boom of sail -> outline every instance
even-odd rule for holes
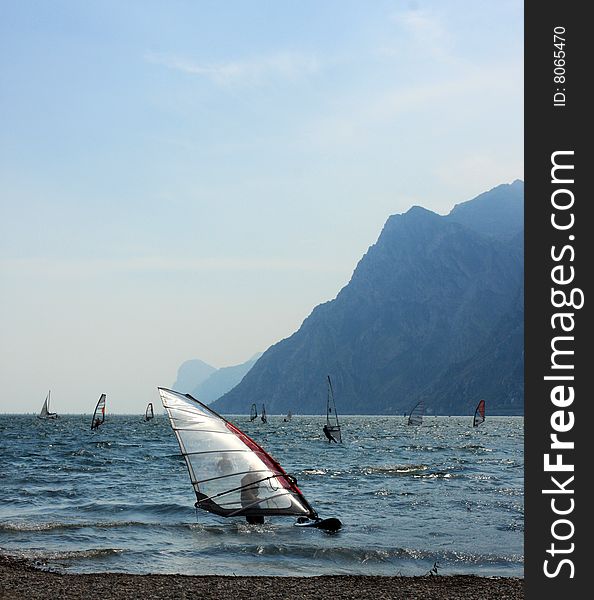
[[[341,429],[338,418],[331,380],[329,374],[327,377],[327,409],[326,430],[336,442],[342,443]]]
[[[254,421],[257,417],[258,416],[256,404],[254,402],[251,406],[250,415],[250,421]]]
[[[106,394],[101,394],[101,395],[96,405],[91,424],[91,430],[97,429],[105,420],[105,414]]]
[[[414,406],[409,415],[407,423],[409,425],[422,425],[423,417],[425,409],[425,405],[423,399]]]
[[[53,412],[54,413],[50,412],[49,408],[49,404],[50,400],[51,390],[49,390],[39,415],[38,414],[38,418],[43,419],[54,419],[58,417],[57,413]]]
[[[148,421],[154,418],[154,415],[153,406],[152,402],[149,402],[146,408],[145,413],[145,421]]]
[[[187,466],[191,481],[197,498],[196,507],[224,517],[278,515],[302,517],[306,520],[314,519],[314,523],[320,522],[317,514],[305,498],[293,478],[284,471],[277,461],[258,444],[235,426],[210,408],[188,394],[184,395],[169,389],[158,388],[163,405],[166,410]]]
[[[485,418],[485,401],[481,399],[475,410],[473,421],[473,427],[478,426],[484,422]]]

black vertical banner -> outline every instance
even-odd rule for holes
[[[525,239],[525,483],[526,501],[525,524],[525,583],[527,599],[591,597],[587,532],[592,496],[586,464],[594,453],[585,439],[586,431],[593,426],[590,418],[592,398],[587,389],[587,373],[594,370],[585,317],[593,297],[590,293],[592,242],[593,232],[588,232],[588,206],[594,203],[584,184],[594,171],[589,165],[589,148],[585,141],[592,129],[592,120],[586,106],[592,69],[585,61],[592,54],[584,2],[576,1],[525,0],[525,220],[526,226]]]

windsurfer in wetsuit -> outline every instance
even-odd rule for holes
[[[241,503],[244,508],[252,505],[260,499],[258,493],[258,483],[260,479],[259,474],[249,471],[241,480]],[[248,524],[264,524],[264,515],[246,515],[246,520]]]
[[[337,443],[337,441],[333,436],[330,431],[327,424],[325,424],[323,428],[323,431],[325,435],[329,442],[329,443],[333,441],[336,443]]]
[[[93,429],[97,429],[101,423],[100,419],[98,418],[96,418],[93,424],[92,430]]]

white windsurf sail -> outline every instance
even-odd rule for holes
[[[425,409],[425,405],[423,399],[414,406],[409,415],[407,423],[409,425],[422,425],[423,417]]]
[[[329,374],[327,377],[327,415],[326,424],[324,430],[326,436],[328,437],[329,441],[333,440],[339,443],[342,443],[341,429],[338,418],[331,380]]]
[[[264,424],[265,423],[267,422],[267,418],[266,411],[264,403],[262,406],[261,420]]]
[[[473,427],[478,426],[484,422],[485,418],[485,401],[481,399],[475,410],[473,421]]]
[[[185,460],[197,500],[196,507],[224,517],[241,516],[249,517],[271,515],[293,516],[317,520],[317,514],[304,497],[293,478],[284,471],[277,461],[258,444],[235,426],[207,406],[188,394],[184,395],[169,389],[158,388],[162,402],[168,414],[171,426],[177,438],[181,452]]]
[[[100,398],[96,405],[91,424],[91,430],[97,429],[105,420],[105,414],[106,394],[101,394]]]
[[[146,408],[145,413],[145,419],[146,421],[150,420],[154,418],[153,403],[149,402]]]
[[[257,417],[258,416],[256,404],[254,402],[251,406],[250,415],[250,421],[254,421]]]
[[[50,419],[57,418],[57,413],[50,412],[49,408],[49,404],[50,400],[51,390],[49,390],[39,415],[38,414],[38,418],[43,419]]]
[[[286,422],[291,421],[292,417],[292,412],[293,411],[289,410],[286,417],[285,417],[284,421]]]

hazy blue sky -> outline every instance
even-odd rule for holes
[[[523,2],[515,0],[356,1],[334,0],[59,1],[4,0],[0,10],[0,412],[38,411],[49,388],[57,412],[91,412],[101,392],[106,392],[108,412],[143,412],[147,401],[157,401],[156,385],[171,386],[182,361],[197,357],[217,367],[237,364],[294,332],[316,304],[334,298],[368,247],[375,242],[387,217],[418,204],[442,213],[498,184],[523,177]]]

